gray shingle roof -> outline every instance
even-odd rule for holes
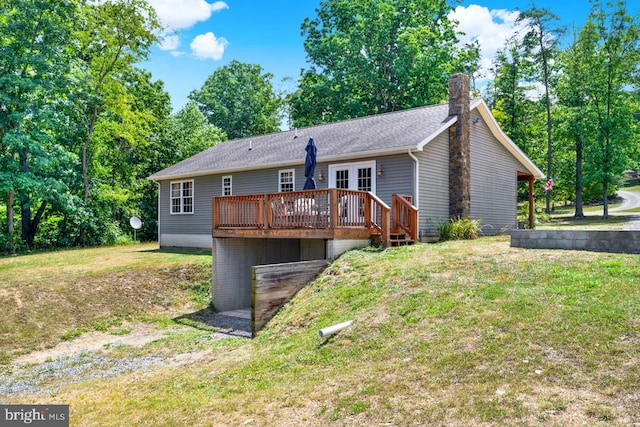
[[[223,142],[192,157],[182,161],[152,175],[150,179],[161,180],[186,177],[300,164],[304,164],[306,154],[304,149],[310,137],[314,138],[317,148],[317,161],[322,162],[375,155],[398,153],[417,148],[419,144],[445,129],[456,117],[448,117],[448,104],[439,104],[338,122]]]

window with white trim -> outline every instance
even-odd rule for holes
[[[171,214],[193,214],[194,210],[194,184],[193,180],[188,180],[186,181],[175,181],[170,183],[171,190],[170,193],[170,210]]]
[[[279,192],[289,192],[294,191],[295,173],[295,169],[290,169],[286,170],[279,170],[279,184],[278,186]]]
[[[232,177],[233,176],[229,175],[227,176],[223,176],[222,179],[222,194],[223,196],[227,196],[232,195]]]

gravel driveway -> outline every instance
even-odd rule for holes
[[[87,333],[73,340],[62,342],[54,347],[30,353],[18,358],[10,365],[4,366],[0,365],[0,401],[6,396],[25,394],[52,394],[64,386],[89,380],[110,378],[132,371],[152,371],[163,367],[184,365],[205,358],[211,351],[207,343],[230,337],[251,337],[250,320],[216,314],[205,322],[213,329],[204,333],[198,338],[194,351],[156,354],[154,353],[127,357],[121,354],[113,355],[109,350],[126,347],[141,347],[153,341],[193,331],[191,326],[180,325],[163,328],[158,328],[148,324],[138,323],[127,325],[132,332],[120,336],[102,332]]]

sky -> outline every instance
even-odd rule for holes
[[[264,71],[275,75],[272,81],[276,90],[293,89],[302,69],[308,68],[300,27],[306,17],[313,18],[321,0],[147,0],[155,9],[166,30],[161,35],[161,41],[153,46],[148,61],[139,65],[151,72],[154,80],[163,80],[166,90],[170,95],[175,112],[185,105],[191,92],[200,89],[208,77],[217,69],[233,60],[260,65]],[[458,29],[466,33],[460,40],[479,39],[483,64],[488,65],[504,42],[515,30],[514,23],[517,16],[516,9],[527,9],[532,1],[502,0],[466,0],[456,6],[451,16],[460,22]],[[536,7],[549,9],[559,17],[561,25],[580,27],[585,22],[590,9],[589,0],[535,0]]]

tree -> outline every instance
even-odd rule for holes
[[[594,138],[593,124],[596,119],[590,115],[591,112],[588,107],[588,98],[586,88],[586,83],[589,77],[590,64],[588,55],[583,50],[585,46],[576,38],[575,42],[562,52],[560,56],[562,67],[557,90],[560,107],[559,128],[559,135],[573,144],[572,150],[576,155],[573,163],[575,198],[575,218],[584,218],[583,203],[583,169],[585,144]]]
[[[229,138],[234,139],[279,131],[279,112],[280,102],[275,93],[271,81],[273,75],[269,73],[263,73],[262,66],[255,64],[248,64],[233,60],[227,65],[217,69],[207,79],[200,90],[195,90],[189,95],[189,99],[195,102],[210,123],[221,129]]]
[[[538,105],[527,95],[533,90],[533,86],[528,83],[532,74],[531,65],[525,56],[523,46],[520,39],[515,36],[505,41],[504,47],[498,51],[492,67],[493,80],[488,87],[488,101],[494,115],[504,131],[535,163],[541,159],[543,154],[537,139],[538,127],[537,119]]]
[[[302,33],[305,38],[305,47],[311,67],[303,73],[299,94],[295,95],[294,118],[296,124],[334,121],[442,102],[447,96],[447,77],[456,70],[472,73],[477,65],[478,51],[477,45],[459,49],[455,25],[448,17],[450,8],[445,0],[365,0],[357,2],[342,0],[322,0],[315,19],[306,18],[302,25]]]
[[[588,20],[581,32],[579,42],[584,52],[589,69],[585,83],[585,89],[589,107],[595,120],[595,140],[585,148],[592,162],[593,172],[602,186],[603,202],[603,218],[608,218],[608,197],[610,186],[615,183],[615,177],[620,176],[625,168],[634,137],[634,91],[640,84],[639,78],[640,50],[640,23],[638,17],[628,15],[625,2],[621,1],[607,5],[614,10],[606,10],[601,4],[596,3]]]
[[[80,153],[83,182],[83,202],[88,206],[90,191],[89,166],[93,136],[100,119],[100,112],[107,108],[107,104],[111,102],[111,108],[117,109],[128,108],[123,83],[123,74],[136,63],[146,58],[152,43],[158,39],[156,33],[160,28],[154,9],[144,0],[108,0],[98,3],[89,3],[85,12],[86,20],[78,35],[80,40],[80,57],[83,61],[84,81],[84,98],[78,100],[84,102],[84,135]],[[81,228],[78,238],[79,243],[83,243],[85,229]]]
[[[56,104],[65,97],[71,53],[71,28],[78,15],[78,3],[72,0],[53,2],[42,0],[15,0],[0,4],[0,175],[0,190],[5,196],[7,211],[7,239],[9,252],[15,253],[14,238],[14,203],[19,199],[21,210],[22,238],[30,247],[48,203],[66,187],[61,179],[61,167],[65,168],[68,155],[53,139],[56,127],[62,118],[56,111]],[[33,218],[31,209],[36,200],[39,205]]]
[[[544,87],[544,99],[546,114],[547,158],[547,180],[552,180],[552,125],[550,83],[554,59],[557,55],[559,43],[564,32],[563,28],[553,26],[553,21],[559,21],[558,17],[546,9],[538,9],[533,4],[531,8],[519,14],[515,24],[526,22],[527,28],[523,38],[523,44],[526,53],[531,56],[534,66],[535,74]],[[550,191],[546,191],[546,214],[550,213]]]
[[[222,130],[208,122],[206,118],[199,110],[195,102],[190,101],[180,110],[171,116],[169,121],[168,128],[172,146],[171,157],[167,162],[170,164],[180,161],[199,153],[225,140],[226,136]]]

